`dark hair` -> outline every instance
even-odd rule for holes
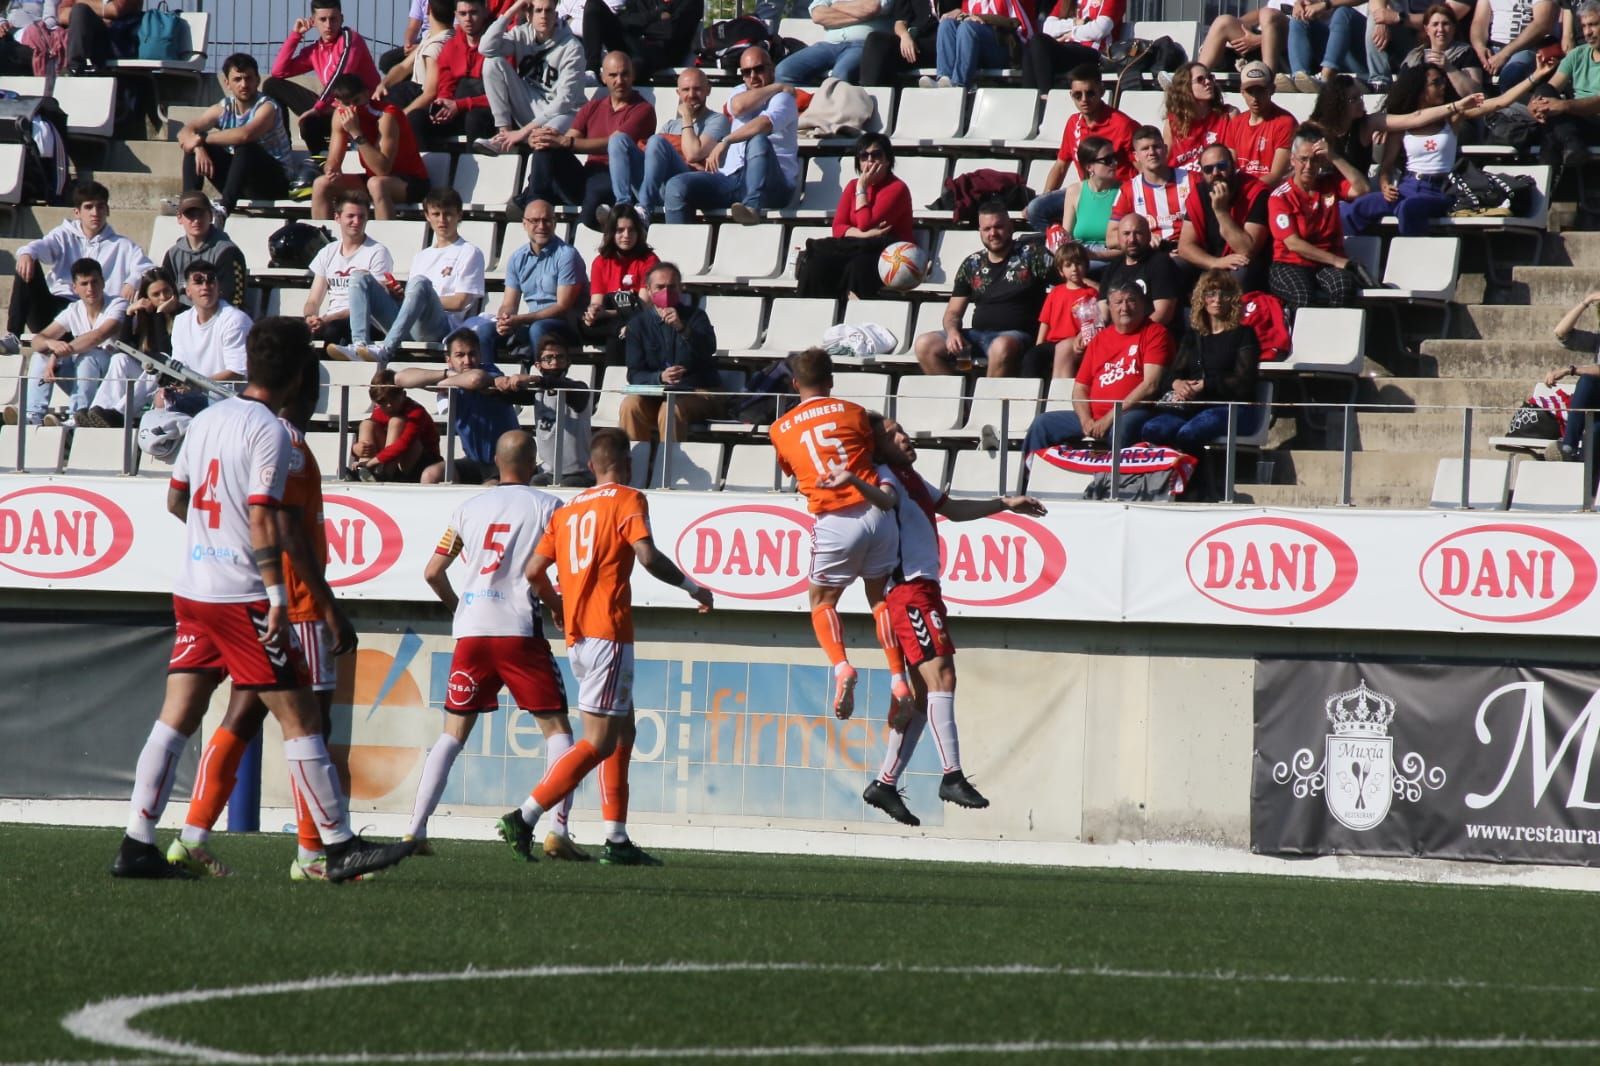
[[[875,132],[868,132],[862,134],[857,140],[853,149],[853,154],[856,159],[856,167],[858,174],[861,168],[860,156],[863,151],[870,149],[881,149],[884,154],[884,161],[888,168],[892,171],[895,164],[895,157],[892,143],[888,137],[881,133]]]
[[[1436,2],[1430,5],[1423,14],[1423,22],[1424,26],[1436,16],[1441,14],[1449,18],[1452,24],[1456,26],[1459,33],[1459,26],[1454,12],[1445,4]]]
[[[1078,165],[1086,175],[1090,163],[1114,147],[1109,139],[1097,136],[1090,136],[1079,142],[1075,154],[1075,159]]]
[[[444,338],[443,344],[447,351],[457,342],[467,343],[473,351],[481,355],[481,342],[476,332],[470,328],[463,326],[453,331]]]
[[[87,202],[101,202],[109,204],[110,193],[107,187],[99,182],[92,180],[80,180],[71,190],[71,203],[74,207],[78,207]]]
[[[172,273],[164,266],[154,266],[139,276],[135,295],[135,299],[141,299],[146,297],[150,288],[158,281],[164,281],[176,292],[178,286]]]
[[[812,388],[830,386],[833,379],[833,366],[829,352],[825,348],[813,347],[790,356],[788,362],[792,379],[797,386]]]
[[[591,436],[589,455],[592,464],[606,468],[615,468],[630,457],[631,444],[627,436],[622,430],[615,428],[596,429]]]
[[[136,346],[149,355],[170,350],[170,333],[169,316],[158,311],[140,310],[131,310],[125,322],[125,336]],[[163,266],[157,266],[149,269],[139,276],[135,299],[148,298],[150,288],[158,282],[165,282],[176,294],[178,286],[171,272]]]
[[[1064,279],[1065,275],[1064,268],[1070,264],[1077,264],[1087,277],[1090,262],[1090,258],[1087,250],[1083,244],[1074,240],[1069,240],[1061,243],[1057,248],[1053,257],[1058,272]]]
[[[1165,142],[1165,137],[1163,133],[1158,127],[1151,125],[1141,125],[1134,130],[1129,142],[1130,146],[1142,141],[1156,140]]]
[[[91,257],[83,257],[74,261],[71,266],[71,275],[74,280],[86,277],[104,277],[104,270],[102,264],[97,260]]]
[[[247,337],[247,379],[249,383],[277,391],[296,383],[310,362],[311,331],[303,318],[289,316],[272,316],[256,321]]]
[[[217,268],[209,261],[197,259],[189,263],[184,272],[185,281],[197,274],[208,274],[214,277],[218,274]]]
[[[329,87],[329,92],[332,97],[340,99],[362,98],[365,94],[365,87],[360,77],[352,73],[346,73],[335,77]]]
[[[395,371],[387,367],[376,370],[369,384],[369,398],[375,403],[379,402],[380,395],[387,395],[391,390],[402,392],[395,383],[396,377]]]
[[[259,75],[259,66],[255,58],[247,53],[237,52],[230,55],[224,60],[222,69],[225,77],[236,71],[242,70]]]
[[[640,259],[651,254],[652,250],[646,239],[645,225],[631,206],[619,205],[612,209],[603,230],[601,241],[596,255],[601,258],[616,258],[620,255],[615,236],[618,227],[624,220],[632,223],[638,235],[638,240],[632,255]]]
[[[452,186],[441,186],[430,189],[421,203],[425,212],[428,207],[434,207],[446,211],[453,210],[459,213],[463,211],[463,200],[458,191]]]
[[[570,360],[571,348],[576,344],[576,339],[567,329],[559,327],[547,330],[541,334],[538,343],[535,347],[535,357],[545,348],[551,345],[559,346]]]
[[[658,273],[665,271],[671,271],[674,276],[676,283],[681,285],[683,276],[681,270],[676,263],[664,260],[653,266],[646,276],[646,281]]]
[[[428,13],[433,19],[448,26],[453,24],[454,16],[455,0],[428,0]],[[483,3],[483,0],[470,0],[474,3]]]
[[[1097,86],[1103,86],[1101,69],[1097,63],[1083,63],[1073,68],[1068,72],[1067,79],[1069,85],[1075,83],[1091,83]]]
[[[979,217],[987,215],[992,216],[1003,216],[1010,219],[1010,212],[1005,203],[997,199],[991,199],[983,202],[978,206],[976,214]]]
[[[342,10],[342,6],[340,0],[311,0],[311,10],[324,9]]]
[[[371,215],[371,201],[364,189],[353,186],[344,186],[339,188],[334,197],[333,206],[336,214],[346,204],[359,204]]]
[[[1105,290],[1105,296],[1108,300],[1111,295],[1118,292],[1133,294],[1138,297],[1142,305],[1148,308],[1150,302],[1146,291],[1137,281],[1131,278],[1121,278],[1112,282]]]
[[[1348,74],[1338,74],[1325,81],[1318,93],[1307,123],[1316,126],[1329,138],[1343,138],[1352,125],[1347,118],[1348,106],[1347,99],[1352,88],[1358,88],[1354,78]]]
[[[1459,96],[1444,69],[1437,64],[1425,63],[1399,70],[1385,102],[1385,110],[1390,114],[1396,115],[1411,114],[1420,109],[1423,95],[1426,91],[1429,72],[1437,73],[1444,81],[1444,98],[1447,103],[1457,100]]]

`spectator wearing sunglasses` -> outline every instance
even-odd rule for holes
[[[1086,173],[1085,179],[1067,191],[1060,224],[1069,238],[1082,246],[1091,263],[1105,263],[1119,258],[1118,253],[1108,247],[1107,237],[1113,208],[1121,190],[1121,183],[1117,178],[1118,157],[1110,141],[1102,137],[1088,137],[1078,144],[1077,161],[1080,170]]]
[[[1238,168],[1227,145],[1213,145],[1200,154],[1200,180],[1192,184],[1185,213],[1187,223],[1179,234],[1176,257],[1198,271],[1224,270],[1231,273],[1244,292],[1265,289],[1271,257],[1270,236],[1267,224],[1268,186]]]
[[[1115,158],[1115,177],[1119,182],[1135,175],[1132,160],[1132,139],[1138,125],[1133,119],[1106,103],[1099,65],[1086,64],[1073,69],[1069,75],[1069,91],[1075,110],[1066,122],[1056,160],[1046,178],[1043,192],[1026,206],[1025,216],[1032,228],[1042,231],[1061,218],[1066,196],[1062,188],[1070,166],[1075,163],[1078,179],[1088,179],[1089,171],[1078,151],[1079,145],[1088,137],[1105,138]]]

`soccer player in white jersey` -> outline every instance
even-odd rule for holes
[[[982,808],[990,804],[968,781],[962,768],[954,709],[956,680],[953,643],[948,630],[947,613],[939,586],[940,552],[936,529],[937,515],[953,521],[969,521],[1006,511],[1041,517],[1046,508],[1030,496],[1011,496],[982,500],[958,500],[941,493],[912,467],[917,454],[908,433],[894,420],[871,415],[879,464],[876,472],[882,484],[895,490],[892,494],[841,469],[828,476],[830,486],[853,484],[874,505],[894,512],[899,530],[900,556],[886,596],[893,632],[909,667],[917,704],[912,715],[892,714],[886,753],[879,773],[862,794],[864,800],[907,826],[921,823],[905,804],[897,783],[930,719],[943,768],[939,798],[963,807]]]
[[[327,880],[342,881],[397,863],[412,852],[410,842],[383,845],[365,841],[351,833],[345,796],[325,745],[303,655],[292,638],[274,510],[282,498],[290,461],[290,437],[276,414],[309,371],[309,329],[296,319],[270,318],[254,325],[247,342],[247,385],[241,395],[212,405],[193,419],[173,470],[167,509],[185,522],[184,564],[174,586],[175,637],[163,706],[137,762],[128,829],[111,869],[113,877],[188,878],[192,872],[167,860],[155,846],[155,828],[171,794],[177,762],[224,675],[239,689],[257,690],[281,726],[291,778],[314,812],[327,855]]]
[[[545,737],[547,763],[552,765],[574,745],[564,690],[524,570],[561,499],[528,485],[535,471],[534,441],[526,431],[512,430],[499,436],[494,453],[500,484],[467,500],[458,508],[424,570],[424,580],[453,614],[452,635],[456,641],[448,680],[445,729],[428,754],[418,789],[408,837],[424,843],[428,821],[439,802],[452,765],[480,715],[496,709],[502,687],[509,689],[519,708],[534,715]],[[587,861],[589,856],[574,845],[566,828],[571,797],[555,811],[554,826],[544,842],[544,854],[555,859]],[[465,583],[458,596],[446,571],[459,558],[464,563]]]

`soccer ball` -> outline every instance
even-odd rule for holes
[[[898,291],[911,291],[924,280],[928,269],[928,254],[917,244],[910,242],[898,242],[885,248],[880,256],[879,265],[880,278],[885,287]]]

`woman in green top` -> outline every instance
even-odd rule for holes
[[[1107,249],[1106,240],[1111,211],[1120,189],[1116,174],[1117,157],[1110,140],[1092,135],[1080,142],[1076,151],[1076,158],[1081,172],[1088,176],[1074,190],[1068,189],[1064,204],[1062,226],[1071,239],[1083,245],[1096,265],[1119,258],[1119,253]]]

